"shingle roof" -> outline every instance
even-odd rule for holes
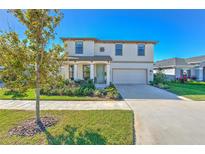
[[[62,37],[61,39],[64,41],[69,40],[74,40],[72,41],[78,40],[93,41],[97,43],[146,43],[144,44],[148,43],[153,44],[157,44],[158,42],[159,41],[144,40],[102,40],[95,38],[88,38],[90,37],[86,38],[68,38],[70,37],[66,38]]]
[[[203,56],[200,56],[188,58],[185,60],[189,63],[191,63],[194,62],[192,63],[196,62],[200,62],[205,61],[205,55],[201,55]]]
[[[201,56],[200,56],[188,58],[174,58],[158,61],[154,64],[155,69],[156,68],[163,67],[173,67],[181,65],[186,66],[191,66],[188,64],[193,63],[200,63],[205,62],[205,55]]]
[[[154,67],[173,67],[179,65],[188,65],[185,60],[186,59],[180,58],[172,58],[170,59],[169,59],[158,61],[154,64]]]

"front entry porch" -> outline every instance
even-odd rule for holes
[[[73,80],[83,80],[92,79],[96,85],[96,87],[102,87],[109,86],[110,84],[110,63],[108,62],[70,62],[67,66],[66,64],[65,74],[65,78]]]

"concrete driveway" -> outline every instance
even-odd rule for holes
[[[116,85],[117,88],[120,93],[124,99],[125,100],[131,100],[148,99],[157,99],[174,100],[180,100],[180,98],[176,95],[172,93],[166,91],[149,85],[139,85],[135,84],[129,85],[122,84],[124,85]]]
[[[135,126],[136,144],[168,144],[174,145],[205,144],[205,102],[188,101],[180,100],[143,100],[139,101],[126,101],[129,106],[131,107],[134,112],[135,117],[134,122],[135,120]]]
[[[156,88],[148,85],[115,85],[125,100],[128,105],[134,112],[135,133],[136,139],[136,144],[172,144],[176,145],[181,144],[205,144],[205,102],[189,101],[182,100],[176,95],[161,89]]]

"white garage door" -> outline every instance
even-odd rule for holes
[[[147,71],[144,69],[113,69],[113,83],[118,84],[146,84],[147,79],[146,74]]]

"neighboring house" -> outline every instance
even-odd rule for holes
[[[154,64],[154,73],[158,71],[157,70],[161,69],[166,75],[168,79],[172,80],[182,77],[185,73],[188,78],[192,78],[195,79],[199,81],[205,81],[205,54],[204,56],[200,56],[188,58],[174,58],[158,61]]]
[[[117,84],[146,84],[153,80],[153,59],[154,45],[158,42],[152,41],[138,41],[116,40],[99,40],[95,38],[62,38],[63,42],[67,45],[66,50],[69,56],[67,63],[60,69],[65,78],[74,79],[74,80],[83,79],[93,79],[96,84],[100,84],[109,85],[111,82]]]

